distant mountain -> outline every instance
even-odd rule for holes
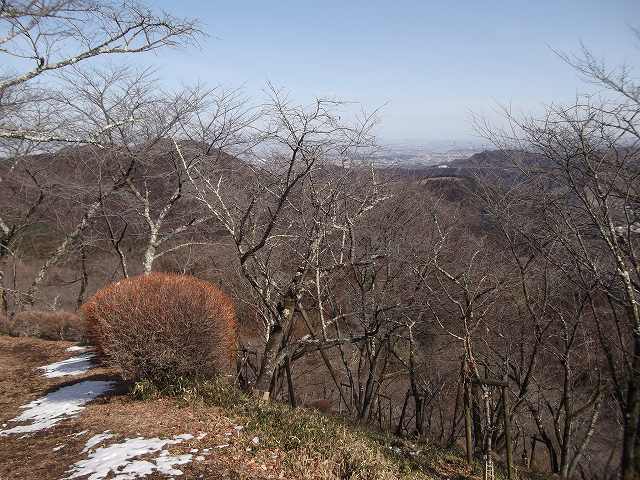
[[[500,178],[509,181],[513,181],[521,176],[524,169],[548,167],[548,161],[537,155],[520,151],[485,150],[463,158],[437,164],[424,169],[422,173],[429,177],[460,177],[475,178],[479,176]]]
[[[472,207],[475,200],[473,194],[479,186],[478,180],[492,182],[497,181],[506,185],[512,184],[522,177],[523,172],[521,167],[530,168],[545,168],[549,163],[539,156],[519,151],[484,150],[465,157],[430,165],[411,163],[396,163],[380,167],[389,177],[401,182],[407,182],[416,183],[423,186],[430,191],[450,201],[462,202]]]

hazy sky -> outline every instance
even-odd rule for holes
[[[511,104],[516,111],[531,112],[546,102],[567,101],[589,88],[552,50],[577,51],[581,40],[598,55],[614,63],[625,61],[640,68],[640,45],[629,30],[631,26],[640,27],[640,0],[506,0],[432,1],[428,0],[238,1],[156,0],[151,3],[174,14],[198,17],[209,34],[200,48],[161,53],[153,62],[159,64],[159,73],[173,82],[188,83],[199,81],[231,87],[243,85],[248,95],[258,98],[267,81],[287,89],[295,99],[305,103],[317,96],[333,96],[360,102],[370,108],[388,104],[382,111],[379,133],[384,140],[407,139],[423,140],[466,139],[473,136],[469,112],[491,115],[497,104]]]

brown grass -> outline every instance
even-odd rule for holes
[[[174,435],[188,433],[195,435],[206,432],[207,436],[201,439],[196,438],[171,447],[171,455],[188,454],[193,447],[201,450],[194,457],[201,454],[204,447],[209,449],[204,461],[193,460],[190,464],[177,466],[185,474],[175,478],[195,479],[199,478],[214,479],[256,480],[294,477],[290,475],[279,476],[280,457],[274,458],[271,452],[257,450],[251,440],[255,434],[244,431],[238,432],[232,428],[237,424],[219,409],[204,406],[188,408],[172,399],[161,399],[146,402],[132,401],[130,397],[114,391],[109,395],[101,397],[87,406],[79,416],[64,420],[54,427],[31,436],[13,435],[0,438],[0,480],[56,480],[68,476],[64,473],[74,463],[87,458],[88,452],[82,452],[88,439],[109,429],[116,436],[105,443],[110,445],[135,436],[169,438]],[[0,335],[0,425],[21,413],[21,406],[61,386],[84,379],[96,380],[109,371],[94,369],[79,377],[45,378],[36,368],[74,355],[64,350],[72,343],[46,341],[27,337],[19,338]],[[161,478],[157,473],[144,478]],[[255,447],[252,452],[245,451],[249,447]],[[217,447],[224,444],[230,444],[224,448]]]
[[[90,340],[107,363],[119,369],[126,380],[150,379],[156,381],[188,376],[209,377],[222,373],[231,373],[236,346],[236,320],[233,303],[221,290],[214,285],[191,276],[162,273],[156,273],[145,276],[133,277],[110,285],[98,291],[82,308],[87,322]]]
[[[30,436],[15,435],[0,438],[0,479],[25,480],[54,480],[64,477],[69,466],[88,457],[84,448],[88,439],[107,430],[115,436],[103,444],[110,445],[132,437],[165,438],[190,432],[195,438],[169,448],[172,455],[193,454],[193,462],[177,467],[185,473],[180,478],[252,480],[282,479],[329,480],[392,480],[479,479],[479,467],[473,475],[459,455],[432,449],[416,457],[405,454],[414,448],[401,439],[380,440],[381,435],[302,408],[292,409],[276,403],[261,403],[232,390],[225,382],[205,382],[213,388],[212,394],[187,402],[174,398],[159,398],[143,401],[115,392],[90,403],[79,416],[67,419],[52,428]],[[63,385],[80,380],[67,378],[47,379],[33,369],[69,356],[65,350],[71,343],[0,336],[0,424],[20,413],[19,406]],[[94,379],[104,370],[92,370],[82,375],[81,379]],[[400,446],[405,453],[396,456],[389,446]],[[161,478],[158,473],[147,478]],[[245,427],[237,431],[236,424]],[[522,473],[521,478],[530,478]]]
[[[34,337],[49,340],[58,340],[81,341],[85,339],[85,324],[79,315],[71,312],[63,311],[47,311],[30,310],[17,313],[12,319],[5,316],[0,316],[0,332],[19,337]]]

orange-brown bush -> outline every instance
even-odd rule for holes
[[[14,336],[22,337],[27,336],[35,337],[50,340],[63,340],[80,341],[84,340],[86,331],[84,322],[80,316],[74,313],[65,311],[47,311],[30,310],[17,313],[13,318],[3,318],[0,322],[0,330],[4,333]]]
[[[95,345],[98,353],[107,363],[119,369],[126,380],[149,379],[155,381],[166,381],[176,377],[189,376],[209,377],[219,374],[230,373],[236,348],[236,321],[233,303],[221,290],[214,285],[191,276],[162,273],[154,273],[149,275],[129,278],[110,285],[98,291],[82,308],[87,323],[90,341]]]

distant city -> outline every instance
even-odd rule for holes
[[[423,166],[445,164],[454,160],[467,158],[474,154],[490,148],[491,147],[478,141],[443,140],[418,142],[418,141],[407,140],[405,141],[396,141],[384,143],[380,150],[376,155],[379,162],[385,164],[389,164],[405,166]]]

